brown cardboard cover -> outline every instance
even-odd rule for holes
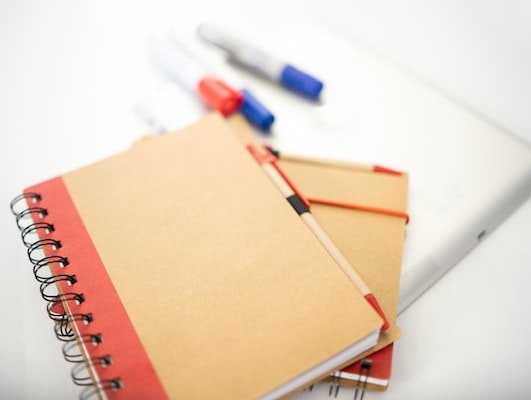
[[[378,329],[381,321],[236,138],[220,115],[212,114],[195,124],[176,132],[149,140],[113,157],[64,175],[64,181],[133,324],[170,398],[255,398],[289,380]]]

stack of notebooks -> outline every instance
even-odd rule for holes
[[[73,364],[72,377],[84,398],[217,399],[288,398],[320,381],[385,390],[390,379],[393,343],[400,337],[396,316],[407,201],[408,175],[356,165],[339,165],[320,160],[290,157],[259,145],[243,119],[212,113],[191,125],[166,135],[144,137],[124,152],[27,188],[10,204],[58,339],[64,341],[64,357]]]

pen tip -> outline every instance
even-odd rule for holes
[[[364,296],[367,301],[380,316],[383,320],[382,330],[387,330],[390,326],[390,325],[384,313],[375,296],[371,293]]]

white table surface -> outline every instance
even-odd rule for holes
[[[62,358],[60,342],[56,341],[8,204],[24,187],[123,150],[148,129],[132,111],[140,98],[151,91],[155,82],[146,54],[145,37],[170,25],[192,31],[200,21],[219,20],[263,28],[288,21],[299,12],[319,15],[441,89],[457,100],[531,143],[531,77],[531,3],[524,1],[374,1],[369,4],[359,1],[196,1],[189,3],[170,1],[107,2],[103,1],[0,1],[0,169],[2,176],[0,219],[3,258],[0,297],[3,316],[0,331],[0,399],[75,399],[79,390],[70,381],[70,366]],[[531,199],[522,206],[431,289],[398,317],[403,336],[395,346],[394,372],[388,392],[365,394],[365,399],[466,399],[530,398],[529,375],[531,324],[527,319],[531,305],[531,249]],[[327,398],[327,391],[304,398]],[[351,393],[342,389],[339,398],[352,398]]]

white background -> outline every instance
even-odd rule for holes
[[[147,60],[146,37],[171,25],[192,33],[199,22],[216,21],[265,32],[302,14],[319,15],[356,40],[360,40],[429,83],[439,87],[457,101],[531,143],[531,77],[531,3],[524,1],[373,1],[369,3],[358,1],[153,1],[0,1],[0,168],[2,180],[0,196],[0,220],[3,258],[0,303],[3,307],[0,334],[0,399],[75,399],[79,390],[69,380],[70,367],[62,358],[60,343],[56,341],[8,204],[24,187],[125,149],[148,129],[133,111],[139,100],[145,97],[158,82]],[[531,304],[530,279],[531,201],[527,201],[474,251],[398,318],[404,336],[397,342],[392,380],[388,393],[367,393],[365,399],[466,399],[530,398],[531,390],[528,386],[531,326],[527,320]],[[313,394],[305,398],[327,398],[327,391],[320,396]],[[352,398],[350,393],[341,391],[341,398]],[[182,114],[183,122],[191,116]]]

